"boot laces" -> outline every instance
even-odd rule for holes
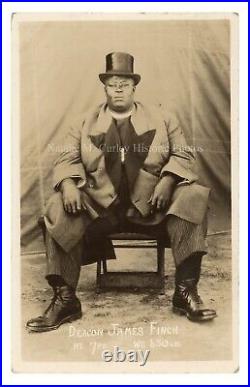
[[[54,290],[54,294],[49,305],[45,311],[44,314],[46,315],[49,311],[53,311],[55,307],[63,303],[63,300],[60,291],[60,287],[56,287],[52,290]]]
[[[201,299],[201,298],[198,293],[197,286],[193,286],[192,288],[188,290],[190,295],[194,301],[198,304],[202,304],[203,303]]]
[[[201,298],[198,293],[197,286],[193,286],[191,287],[185,287],[183,290],[183,294],[185,298],[189,304],[193,301],[197,303],[197,304],[201,304],[203,303],[201,299]]]

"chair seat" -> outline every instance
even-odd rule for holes
[[[127,233],[123,232],[125,233],[118,233],[110,234],[109,237],[110,239],[115,240],[131,240],[135,241],[136,240],[140,240],[155,241],[156,239],[151,236],[146,234],[136,233]]]
[[[117,233],[109,235],[109,238],[112,242],[114,247],[117,248],[117,247],[124,248],[150,248],[157,247],[157,240],[151,236],[147,235],[148,234],[132,233]]]

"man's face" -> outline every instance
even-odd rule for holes
[[[108,106],[113,110],[119,112],[123,112],[128,110],[132,107],[134,100],[134,96],[135,88],[133,79],[119,76],[112,76],[106,80],[105,85],[105,90],[107,101]]]

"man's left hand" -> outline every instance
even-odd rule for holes
[[[153,194],[149,200],[148,202],[151,204],[151,213],[152,213],[156,210],[163,210],[167,208],[170,204],[170,201],[175,187],[177,182],[177,177],[171,174],[170,174],[163,177],[162,178],[156,186]]]

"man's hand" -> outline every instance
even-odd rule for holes
[[[63,198],[63,202],[64,208],[66,212],[75,214],[82,210],[82,209],[86,209],[86,208],[82,202],[81,204],[81,193],[79,189],[77,188],[74,180],[70,178],[63,180],[61,184],[61,189]]]
[[[167,208],[169,206],[172,195],[177,182],[178,177],[174,175],[170,174],[161,178],[159,182],[156,186],[154,192],[148,202],[149,203],[151,204],[151,213],[152,213],[156,210],[163,210]]]

